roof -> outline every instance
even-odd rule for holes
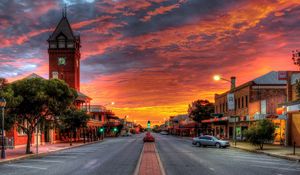
[[[233,91],[227,91],[221,94],[216,94],[216,96],[214,97],[218,98],[222,97],[228,93],[230,92],[234,92],[244,88],[248,86],[257,85],[264,85],[268,86],[281,85],[286,85],[287,83],[287,81],[285,80],[279,80],[278,77],[279,77],[278,74],[280,71],[272,71],[268,73],[256,78],[241,85],[236,87]]]
[[[41,76],[37,74],[33,73],[29,75],[24,78],[25,79],[37,78],[46,79]]]
[[[48,40],[56,40],[58,36],[63,35],[69,40],[74,40],[75,38],[74,34],[73,33],[72,29],[68,20],[66,16],[63,16],[62,19],[61,19],[53,33],[50,36]]]
[[[268,73],[257,78],[253,80],[252,81],[256,84],[265,85],[263,84],[272,85],[280,85],[285,84],[288,82],[285,80],[279,80],[278,77],[279,77],[278,75],[278,71],[272,71]]]
[[[291,83],[290,81],[291,85],[297,84],[295,83],[297,82],[295,81],[300,80],[300,73],[294,73],[296,74],[292,74],[291,77]]]
[[[79,91],[77,91],[78,95],[79,96],[75,99],[78,101],[88,101],[93,99],[91,98]]]
[[[104,106],[100,105],[90,105],[89,109],[90,107],[90,112],[95,112],[93,113],[100,112],[106,112],[107,110]],[[87,107],[83,106],[83,110],[84,109]]]

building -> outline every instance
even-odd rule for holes
[[[74,103],[78,108],[83,110],[92,115],[92,119],[88,123],[88,128],[79,130],[73,135],[75,140],[86,138],[91,141],[97,139],[97,132],[100,127],[113,125],[119,126],[119,122],[110,118],[114,117],[111,111],[106,110],[103,106],[97,105],[91,106],[90,104],[91,98],[81,92],[80,91],[80,59],[81,55],[80,51],[81,43],[79,35],[75,35],[68,20],[66,12],[64,10],[63,15],[55,29],[48,39],[49,69],[49,79],[56,78],[63,80],[71,87],[77,91],[78,96]],[[69,133],[64,132],[46,123],[42,126],[43,130],[34,134],[30,143],[35,144],[38,140],[38,144],[51,143],[55,143],[69,140]],[[19,128],[15,127],[5,135],[10,138],[14,138],[14,146],[16,147],[26,145],[27,139],[27,135]],[[25,78],[44,78],[34,73]]]
[[[300,146],[300,108],[299,95],[297,92],[297,83],[300,79],[300,74],[299,70],[294,72],[289,72],[287,76],[288,83],[287,86],[287,102],[278,105],[278,114],[286,114],[287,116],[287,125],[286,141],[286,145],[291,145],[296,144],[296,146]]]
[[[187,114],[185,114],[183,115],[171,116],[168,122],[168,132],[173,135],[186,136],[195,136],[198,128],[200,128],[199,127],[198,123],[194,121],[190,118],[189,118]]]
[[[277,115],[276,109],[278,104],[285,102],[287,97],[286,88],[287,80],[280,78],[280,72],[272,71],[255,79],[245,83],[222,94],[215,94],[215,116],[210,119],[202,121],[208,125],[208,129],[210,133],[221,138],[229,139],[234,137],[234,126],[236,123],[236,138],[240,140],[244,140],[243,131],[246,130],[255,121],[267,118],[273,121],[276,127],[275,136],[275,143],[282,143],[285,138],[285,124],[286,120],[284,115]]]

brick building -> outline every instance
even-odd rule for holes
[[[287,97],[286,90],[286,80],[279,78],[279,72],[272,71],[255,79],[245,83],[222,94],[215,94],[215,112],[217,116],[203,122],[210,125],[210,133],[222,138],[234,138],[234,123],[236,123],[236,133],[237,139],[244,139],[243,135],[243,131],[249,127],[253,122],[266,118],[268,118],[272,120],[276,126],[275,137],[275,142],[279,143],[284,141],[285,135],[285,115],[277,115],[276,109],[278,104],[285,102]],[[229,105],[228,97],[232,97],[233,100],[231,104],[233,106],[232,110],[228,109]]]
[[[79,109],[83,109],[93,117],[88,123],[88,128],[79,130],[73,135],[75,140],[86,138],[90,140],[95,140],[97,136],[97,132],[99,128],[108,125],[120,125],[117,117],[111,115],[113,112],[106,110],[102,105],[90,105],[91,98],[81,92],[80,91],[80,56],[81,58],[80,50],[81,44],[79,35],[75,35],[68,20],[66,12],[65,10],[62,17],[54,31],[48,38],[49,70],[49,79],[56,78],[63,80],[71,87],[77,90],[78,96],[74,103]],[[46,123],[41,126],[43,129],[33,135],[31,143],[36,145],[37,138],[39,144],[60,142],[69,140],[68,133],[65,133],[54,127],[51,127]],[[6,136],[10,138],[14,138],[14,146],[16,147],[26,145],[27,139],[27,135],[20,128],[14,127],[11,131],[7,132]],[[25,78],[44,78],[34,73]],[[110,117],[116,117],[113,119]]]
[[[287,95],[287,102],[279,105],[278,104],[279,108],[277,109],[279,114],[286,114],[287,116],[287,125],[286,144],[289,145],[293,145],[295,141],[296,146],[300,146],[300,108],[299,95],[296,90],[297,83],[300,79],[300,73],[299,71],[295,72],[289,72],[288,74]]]

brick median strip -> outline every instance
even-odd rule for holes
[[[156,150],[155,143],[145,143],[143,149],[141,156],[141,159],[138,166],[139,166],[138,175],[165,175],[162,165],[160,161],[159,156]]]

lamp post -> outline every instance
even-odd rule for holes
[[[4,135],[4,109],[6,105],[6,101],[5,98],[1,97],[0,100],[0,107],[2,110],[2,140],[1,159],[5,159],[6,158],[5,151],[5,145],[4,140],[5,142]]]
[[[231,80],[226,79],[220,76],[221,75],[216,75],[212,78],[216,81],[222,80],[230,83],[231,85],[231,89],[229,90],[233,91],[235,89],[236,85],[236,77],[234,76],[231,77]],[[236,125],[237,121],[236,119],[240,116],[233,115],[235,116],[231,116],[229,117],[234,118],[234,143],[236,147],[236,134],[237,136],[236,129]],[[227,107],[228,110],[235,110],[235,103],[233,106],[233,108],[231,108]],[[231,99],[234,103],[234,96],[233,95],[233,99]],[[228,101],[228,106],[229,106],[229,102]]]

